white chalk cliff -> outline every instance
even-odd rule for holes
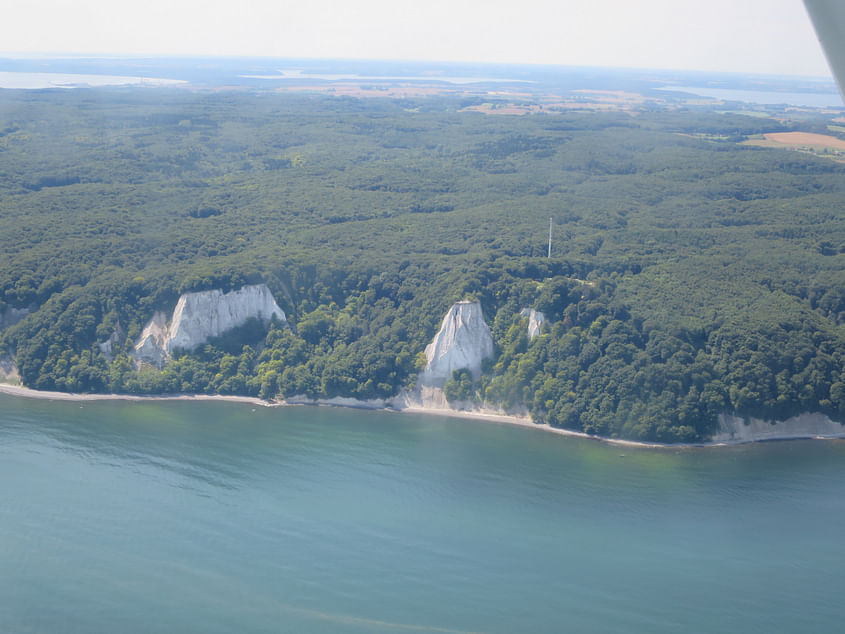
[[[4,311],[0,313],[0,331],[16,324],[30,314],[31,314],[32,310],[28,308],[16,309],[18,308],[9,307]]]
[[[711,438],[711,442],[749,442],[763,440],[799,438],[832,437],[845,437],[845,426],[820,413],[805,413],[782,421],[770,421],[754,418],[745,419],[741,417],[723,414],[719,416],[719,429]]]
[[[529,340],[533,340],[533,338],[540,334],[542,326],[545,321],[545,317],[543,313],[530,308],[525,308],[520,311],[520,315],[523,316],[528,317],[529,322],[528,327],[528,334]]]
[[[112,361],[114,356],[114,352],[119,345],[123,337],[123,331],[118,322],[109,338],[104,341],[97,344],[101,352],[108,361]]]
[[[137,362],[141,362],[161,368],[167,359],[166,344],[168,336],[167,321],[165,313],[156,310],[151,320],[145,327],[138,341],[134,347],[134,356]]]
[[[420,385],[441,387],[452,375],[453,371],[468,368],[476,380],[480,375],[482,361],[494,356],[494,343],[489,329],[484,320],[480,302],[460,301],[451,307],[444,318],[439,331],[425,350],[427,363],[420,377]]]
[[[0,383],[12,383],[16,384],[20,382],[20,377],[15,362],[11,355],[6,354],[4,355],[0,355]]]
[[[208,338],[218,336],[231,329],[242,325],[254,317],[268,323],[274,316],[281,321],[286,321],[285,314],[277,304],[266,284],[248,286],[225,294],[219,290],[182,294],[172,316],[166,348],[168,354],[177,348],[190,350],[205,342]]]
[[[247,286],[228,293],[217,290],[183,294],[179,299],[168,327],[164,313],[157,312],[145,328],[135,346],[136,360],[161,367],[176,349],[191,350],[210,339],[242,325],[254,318],[267,322],[274,317],[285,323],[286,318],[266,284]]]

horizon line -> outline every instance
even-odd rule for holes
[[[541,62],[509,62],[487,61],[397,58],[318,57],[281,56],[273,55],[186,53],[94,53],[31,51],[0,51],[0,59],[16,60],[178,60],[273,60],[295,62],[319,62],[419,64],[498,67],[525,67],[553,69],[596,70],[619,72],[633,72],[684,73],[708,75],[725,75],[788,79],[798,79],[836,82],[831,73],[802,75],[754,71],[718,70],[709,69],[626,66],[606,66]]]

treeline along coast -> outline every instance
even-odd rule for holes
[[[836,113],[819,110],[756,118],[711,107],[641,106],[622,111],[567,111],[504,117],[468,110],[473,100],[441,96],[395,99],[127,88],[0,92],[0,350],[5,374],[34,389],[97,393],[246,395],[269,399],[290,397],[388,399],[422,390],[432,361],[426,350],[456,302],[478,306],[491,346],[470,365],[452,367],[436,387],[451,404],[527,412],[534,421],[603,436],[665,442],[709,440],[718,430],[720,414],[780,421],[807,412],[845,421],[845,190],[845,168],[837,156],[745,144],[770,132],[797,132],[842,136]],[[188,339],[175,337],[176,310],[204,292],[219,296],[267,287],[266,309]],[[143,358],[138,349],[158,313],[158,326],[160,357]]]

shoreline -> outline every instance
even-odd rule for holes
[[[80,402],[93,401],[225,401],[267,406],[272,407],[280,404],[269,402],[255,397],[226,395],[181,394],[165,395],[102,394],[86,394],[37,390],[18,385],[4,384],[0,383],[0,393],[29,398],[48,400]]]
[[[290,401],[268,401],[255,397],[231,395],[182,394],[166,395],[100,394],[86,394],[36,390],[19,385],[0,383],[0,394],[45,400],[78,402],[95,401],[129,401],[133,402],[154,401],[211,401],[250,404],[265,407],[291,407],[302,406],[339,407],[398,413],[422,414],[479,421],[488,423],[510,425],[568,437],[586,439],[619,446],[656,449],[683,449],[721,447],[753,443],[793,440],[822,440],[845,439],[845,433],[834,435],[797,435],[747,440],[743,439],[712,441],[696,443],[667,443],[639,441],[604,437],[532,422],[530,418],[494,412],[459,410],[417,406],[409,406],[398,408],[385,404],[378,405],[344,398],[307,400],[295,397]]]
[[[547,424],[541,424],[535,423],[528,418],[492,412],[459,410],[439,408],[428,408],[416,406],[410,406],[396,411],[400,413],[413,413],[427,415],[437,415],[446,417],[480,421],[495,424],[510,425],[568,437],[587,439],[614,445],[647,448],[688,448],[710,446],[719,446],[727,443],[672,444],[611,438],[593,435],[578,431],[552,427]]]

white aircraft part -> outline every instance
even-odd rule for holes
[[[841,0],[803,0],[805,4],[829,65],[837,81],[840,91],[845,99],[845,55],[845,3]]]

